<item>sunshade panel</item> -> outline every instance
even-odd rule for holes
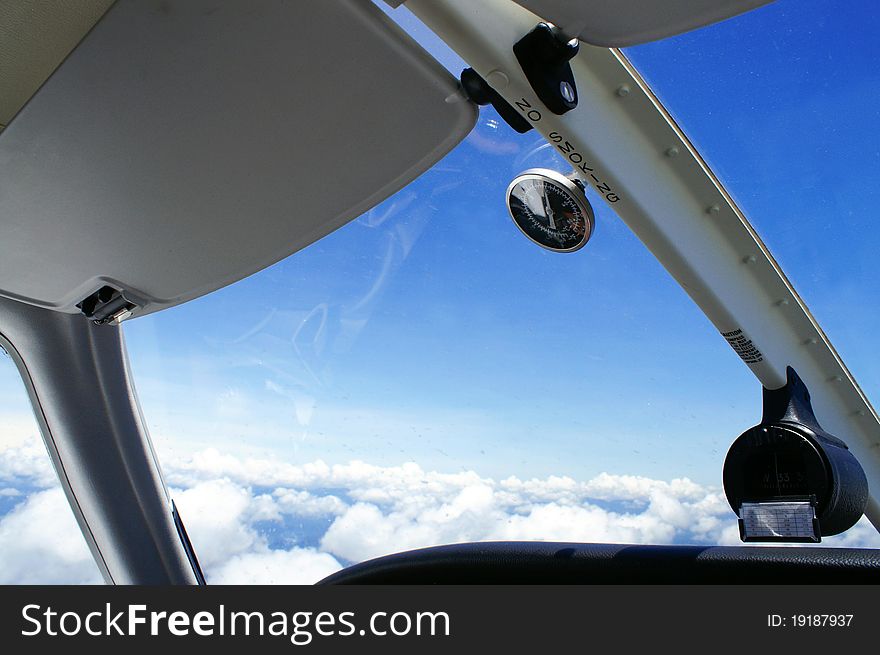
[[[123,291],[139,302],[135,313],[146,313],[195,298],[255,272],[304,247],[361,214],[420,175],[460,141],[474,125],[476,109],[459,94],[456,80],[370,2],[295,3],[267,1],[196,0],[153,3],[118,1],[0,135],[0,213],[3,235],[0,241],[0,295],[67,312],[77,312],[76,304],[106,284]]]
[[[590,44],[609,47],[623,47],[656,40],[698,28],[736,15],[768,3],[773,0],[528,0],[514,0],[519,4],[541,17],[557,25],[570,35]]]

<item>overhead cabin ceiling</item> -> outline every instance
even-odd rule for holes
[[[477,111],[459,92],[456,80],[369,1],[299,2],[268,0],[120,0],[113,5],[0,134],[0,295],[48,308],[76,313],[76,304],[105,285],[122,290],[141,305],[134,313],[147,313],[200,296],[268,266],[338,228],[405,186],[455,146],[473,127]]]
[[[112,4],[114,0],[0,0],[0,130],[4,128]]]
[[[566,34],[593,45],[609,47],[623,47],[656,40],[695,29],[736,15],[768,3],[773,0],[514,0],[545,20],[559,26]]]

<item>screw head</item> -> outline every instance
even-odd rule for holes
[[[566,81],[561,81],[559,85],[559,90],[562,97],[566,102],[571,103],[575,102],[576,96],[574,89],[571,84]]]
[[[488,84],[497,91],[503,91],[509,84],[509,78],[504,72],[496,69],[488,73],[485,79]]]

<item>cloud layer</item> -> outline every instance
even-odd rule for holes
[[[347,564],[398,551],[446,543],[487,540],[548,540],[581,542],[739,544],[736,522],[720,490],[704,487],[686,479],[662,481],[642,477],[602,474],[585,482],[566,477],[492,480],[472,471],[453,473],[426,471],[414,463],[384,468],[357,461],[337,466],[318,461],[298,466],[271,459],[241,459],[210,449],[165,464],[167,480],[210,583],[313,583]],[[70,538],[78,529],[41,446],[21,446],[0,451],[0,500],[7,509],[0,520],[0,583],[96,583],[101,579],[82,538]],[[826,540],[823,545],[880,547],[879,535],[865,520],[844,535]]]

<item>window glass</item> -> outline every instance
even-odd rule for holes
[[[10,357],[0,348],[0,584],[101,584],[102,579],[55,474],[32,413],[24,386]]]
[[[713,327],[626,227],[592,194],[597,231],[587,247],[570,255],[545,252],[516,231],[503,198],[511,178],[530,167],[569,168],[539,136],[514,134],[491,108],[483,108],[475,131],[431,171],[375,209],[297,254],[241,282],[179,307],[126,322],[124,327],[140,401],[166,477],[209,582],[313,582],[347,564],[395,551],[450,542],[507,539],[535,539],[633,543],[739,544],[735,518],[720,489],[721,465],[730,442],[760,418],[760,387]],[[795,3],[781,0],[774,6],[693,34],[627,51],[744,207],[870,394],[877,390],[876,313],[868,299],[876,296],[875,232],[866,223],[878,179],[872,102],[855,103],[880,89],[868,68],[851,62],[840,22],[860,17],[823,10],[793,12]],[[57,537],[58,529],[77,529],[48,463],[14,368],[7,360],[0,369],[0,510],[0,575],[11,581],[95,581],[99,578],[83,542]],[[391,12],[457,75],[462,64],[404,12]],[[821,545],[880,546],[877,533],[866,521]],[[834,76],[827,61],[813,76],[797,77],[809,58],[846,57]],[[778,29],[768,11],[811,23]],[[752,20],[753,41],[731,31]],[[24,530],[33,542],[10,538]]]
[[[536,246],[518,232],[508,217],[503,196],[511,178],[529,167],[568,168],[539,136],[514,134],[491,108],[483,108],[475,131],[431,171],[380,206],[317,243],[257,275],[194,302],[125,324],[136,380],[157,449],[210,582],[311,582],[345,564],[408,548],[471,540],[532,539],[650,543],[739,544],[736,521],[720,490],[721,466],[730,442],[760,418],[760,387],[713,327],[623,224],[593,195],[597,232],[583,251],[555,255]],[[880,546],[876,531],[864,520],[845,535],[824,540],[823,545]],[[456,73],[461,63],[440,48],[437,55]],[[406,26],[419,39],[425,31],[411,20]],[[731,178],[734,193],[749,184]]]
[[[170,481],[181,489],[178,497],[210,581],[312,580],[341,565],[402,549],[454,541],[509,538],[639,542],[738,543],[735,521],[718,487],[724,452],[735,436],[758,418],[761,390],[700,313],[630,233],[597,201],[597,234],[582,252],[560,256],[540,250],[516,232],[505,212],[503,194],[511,177],[533,165],[568,170],[539,137],[515,135],[486,107],[473,134],[433,170],[375,210],[280,264],[199,301],[127,325],[141,396]],[[392,12],[456,74],[462,64],[404,13]],[[878,545],[874,530],[864,522],[832,543]],[[658,66],[663,57],[646,49],[630,55]],[[749,185],[732,178],[733,191],[761,196]]]
[[[869,398],[880,398],[880,344],[870,336],[880,331],[880,317],[875,300],[880,294],[880,234],[875,217],[880,198],[880,92],[880,15],[873,1],[779,0],[756,10],[700,30],[625,51],[743,209],[831,339]]]

